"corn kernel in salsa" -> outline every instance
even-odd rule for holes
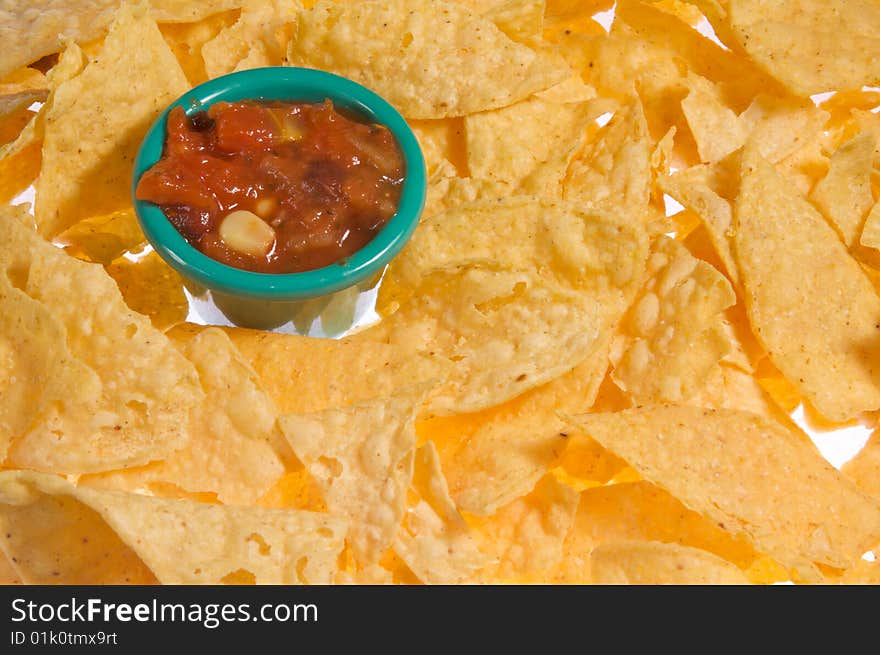
[[[169,113],[163,157],[139,180],[135,197],[158,204],[169,220],[190,244],[214,259],[234,267],[264,273],[293,273],[322,267],[346,258],[370,242],[397,210],[404,177],[404,158],[393,134],[386,126],[364,122],[337,111],[329,100],[319,103],[247,100],[233,103],[221,102],[188,117],[179,106]]]

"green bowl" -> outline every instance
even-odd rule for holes
[[[186,280],[214,292],[214,297],[235,306],[236,323],[256,326],[281,321],[284,305],[332,294],[376,277],[401,250],[418,225],[426,194],[426,175],[424,159],[416,138],[403,117],[386,101],[365,87],[345,78],[318,70],[289,67],[268,67],[237,72],[211,80],[190,90],[169,106],[148,130],[134,163],[132,194],[135,211],[143,232],[157,253]],[[134,198],[134,191],[141,177],[163,154],[167,116],[171,109],[180,106],[189,115],[206,109],[216,102],[256,99],[322,102],[327,97],[335,105],[387,126],[397,139],[405,159],[405,178],[397,212],[369,243],[345,260],[319,269],[289,274],[265,274],[234,268],[208,257],[189,244],[168,220],[157,205]]]

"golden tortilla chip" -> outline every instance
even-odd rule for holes
[[[268,66],[277,66],[283,64],[286,53],[288,35],[283,34],[284,24],[293,22],[296,18],[297,12],[303,8],[297,0],[251,0],[243,2],[242,14],[236,23],[221,30],[217,35],[202,46],[201,51],[207,77],[212,78],[235,71]],[[279,39],[279,31],[281,36],[287,38]]]
[[[880,564],[876,560],[872,562],[864,560],[860,560],[855,566],[845,572],[841,579],[842,584],[875,585],[880,585]]]
[[[408,123],[418,140],[425,158],[429,181],[436,175],[442,174],[447,166],[453,166],[452,174],[463,174],[467,168],[467,151],[466,146],[464,120],[460,118],[433,120],[410,120]]]
[[[510,105],[565,79],[570,72],[553,59],[511,40],[490,21],[457,4],[422,0],[381,1],[339,4],[320,2],[311,10],[300,14],[297,32],[292,39],[288,55],[290,64],[328,70],[362,83],[386,98],[409,118],[440,118],[463,115]]]
[[[288,414],[279,419],[280,425],[295,454],[304,464],[321,488],[329,511],[350,519],[348,539],[358,565],[363,569],[376,563],[391,544],[405,511],[407,490],[412,480],[414,454],[416,443],[414,420],[424,395],[423,390],[410,390],[405,394],[385,400],[375,400],[340,409],[330,409],[314,414]]]
[[[438,370],[435,361],[426,356],[401,353],[390,345],[364,339],[357,335],[341,339],[326,339],[229,327],[227,334],[257,374],[263,387],[275,403],[281,414],[307,414],[331,408],[344,407],[379,397],[389,397],[409,386],[436,381]],[[176,337],[178,332],[197,333],[207,328],[187,323],[175,327],[170,333]]]
[[[6,275],[0,275],[0,392],[0,461],[4,459],[14,437],[26,431],[33,417],[41,415],[54,403],[68,402],[85,403],[99,395],[101,383],[94,372],[72,354],[67,346],[65,329],[48,309],[14,286]]]
[[[76,487],[57,477],[25,471],[0,472],[0,520],[3,524],[3,549],[8,553],[11,547],[26,554],[28,567],[18,566],[22,574],[44,582],[54,569],[64,572],[68,584],[85,581],[124,582],[125,577],[143,584],[151,574],[162,584],[216,584],[247,581],[259,584],[330,584],[342,546],[347,522],[331,515],[292,510],[272,510],[253,507],[233,507]],[[73,544],[71,539],[79,535],[86,538]]]
[[[481,571],[480,580],[484,582],[498,582],[526,584],[546,580],[558,564],[563,555],[563,543],[573,524],[579,498],[576,492],[549,475],[540,480],[531,493],[499,509],[491,518],[478,522],[476,526],[482,538],[482,548],[492,563]]]
[[[221,31],[233,25],[239,17],[241,12],[237,10],[231,10],[210,15],[201,20],[190,23],[164,23],[159,25],[160,30],[166,42],[174,54],[191,85],[195,86],[207,81],[206,63],[202,51],[204,45],[215,38]]]
[[[607,301],[627,304],[641,280],[647,246],[642,230],[631,225],[624,214],[606,210],[582,209],[576,204],[522,196],[465,204],[451,211],[424,220],[410,242],[390,267],[388,274],[414,291],[431,273],[476,265],[496,266],[499,243],[505,243],[504,268],[537,273],[544,279],[556,280],[563,286],[611,296]],[[619,312],[616,306],[610,313]]]
[[[880,200],[873,205],[866,218],[860,238],[861,245],[875,249],[880,249]]]
[[[709,264],[695,258],[681,245],[668,237],[661,237],[655,243],[647,265],[649,277],[623,323],[621,339],[612,354],[613,380],[637,402],[685,401],[702,385],[711,370],[731,349],[730,341],[721,329],[720,313],[737,300],[728,280]]]
[[[501,403],[569,371],[594,350],[606,327],[603,312],[609,310],[587,292],[569,290],[547,283],[530,273],[472,267],[460,272],[439,272],[427,278],[413,297],[389,318],[355,337],[390,344],[403,356],[409,353],[428,357],[435,371],[434,378],[447,380],[430,398],[427,410],[439,414],[479,411]]]
[[[650,162],[653,149],[641,102],[635,96],[629,104],[618,112],[610,122],[572,163],[564,185],[564,197],[569,200],[587,205],[595,205],[603,201],[628,207],[630,211],[636,211],[649,202],[651,181]]]
[[[103,216],[98,216],[87,218],[78,222],[60,234],[54,241],[65,246],[69,253],[82,259],[107,265],[128,251],[136,251],[146,240],[132,209],[126,209]]]
[[[20,585],[24,582],[18,574],[11,561],[2,551],[2,546],[0,546],[0,585],[8,586],[11,585]]]
[[[112,280],[99,265],[80,262],[39,238],[24,222],[29,217],[14,209],[6,211],[0,224],[0,268],[15,289],[3,298],[10,308],[1,313],[13,318],[23,305],[32,307],[33,325],[39,325],[40,340],[31,341],[31,353],[48,340],[53,352],[63,356],[56,361],[44,356],[34,358],[27,403],[36,413],[28,415],[28,423],[12,434],[16,440],[9,461],[17,466],[62,473],[93,472],[143,464],[161,458],[187,443],[190,410],[204,399],[194,368],[146,318],[127,309]],[[23,346],[34,337],[24,323],[10,323],[6,337]],[[56,387],[55,372],[63,372],[61,388]],[[63,393],[68,388],[75,390],[68,398]]]
[[[507,0],[499,3],[485,10],[485,3],[476,3],[477,9],[486,18],[490,20],[505,34],[512,40],[532,46],[541,45],[545,7],[545,0]]]
[[[13,10],[4,7],[0,12],[0,38],[5,44],[3,57],[0,61],[0,78],[18,68],[36,61],[46,55],[59,51],[66,40],[89,41],[102,35],[113,20],[116,10],[124,3],[120,0],[29,0],[26,7]],[[184,0],[149,0],[155,20],[171,22],[184,22],[195,21],[213,13],[239,6],[242,0],[201,0],[197,2],[188,2]]]
[[[729,279],[736,285],[739,281],[738,270],[733,256],[731,239],[733,218],[731,203],[713,189],[718,168],[705,166],[694,166],[670,176],[662,176],[657,179],[661,189],[700,217],[707,234],[722,264]]]
[[[715,43],[688,24],[683,16],[676,16],[660,3],[631,0],[618,0],[615,13],[615,28],[624,23],[643,42],[649,44],[656,58],[683,62],[690,71],[719,84],[725,99],[736,112],[741,111],[757,93],[782,92],[781,85],[745,57]]]
[[[591,17],[596,13],[607,10],[614,4],[613,0],[547,0],[545,12],[545,38],[551,39],[566,31],[592,33],[593,28],[600,27]]]
[[[804,96],[832,90],[851,90],[880,83],[880,60],[874,55],[880,47],[880,7],[868,0],[777,0],[771,3],[761,0],[729,0],[727,18],[738,43],[758,65],[772,75],[796,95]]]
[[[0,117],[6,117],[20,109],[25,108],[35,102],[45,100],[48,93],[48,82],[44,74],[34,68],[22,68],[0,79]]]
[[[706,585],[733,585],[748,584],[747,578],[736,566],[715,555],[695,548],[660,542],[627,542],[598,545],[590,554],[590,565],[593,584],[612,585],[632,584],[639,585],[689,584]]]
[[[255,504],[256,506],[274,509],[300,509],[318,512],[328,512],[321,490],[309,472],[301,463],[297,463],[289,465],[289,469]]]
[[[617,413],[579,415],[574,422],[588,435],[623,458],[642,475],[734,535],[745,535],[757,549],[794,568],[804,577],[816,577],[813,562],[844,569],[857,560],[866,549],[880,538],[880,507],[826,462],[811,443],[789,430],[750,413],[727,410],[714,410],[671,404],[627,410]]]
[[[558,104],[577,103],[582,103],[595,100],[595,105],[600,107],[604,110],[597,113],[601,114],[608,108],[616,108],[614,101],[608,98],[598,99],[595,88],[585,83],[579,74],[574,74],[564,81],[549,88],[535,93],[534,97],[545,101]]]
[[[60,56],[58,62],[47,75],[48,97],[36,114],[28,113],[29,119],[14,139],[0,147],[0,201],[6,203],[12,200],[20,193],[29,187],[39,174],[41,166],[42,141],[44,134],[46,115],[54,100],[54,92],[57,87],[80,72],[85,63],[83,53],[79,47],[71,43]]]
[[[462,509],[476,515],[492,515],[499,508],[527,494],[547,472],[566,447],[569,431],[557,411],[578,412],[588,410],[592,405],[608,366],[608,335],[589,357],[569,372],[548,383],[501,404],[473,414],[460,414],[423,420],[416,425],[420,439],[432,439],[441,450],[452,492]]]
[[[739,148],[745,143],[747,136],[746,128],[734,111],[725,104],[716,85],[702,77],[693,74],[688,77],[690,91],[681,103],[683,112],[696,142],[701,161],[708,163],[718,161]]]
[[[599,486],[582,492],[575,522],[565,542],[565,556],[557,572],[557,581],[569,583],[587,583],[591,582],[589,555],[594,548],[603,544],[630,541],[648,541],[669,543],[696,548],[712,553],[746,570],[763,558],[743,537],[735,537],[708,519],[689,509],[662,489],[646,481]],[[788,578],[786,570],[778,570],[776,580],[783,580]],[[584,441],[584,437],[578,437],[573,443]]]
[[[846,477],[852,480],[864,491],[880,499],[880,433],[875,431],[862,449],[850,460],[844,464],[842,471]]]
[[[411,503],[393,543],[393,549],[420,581],[429,584],[454,584],[467,581],[486,564],[487,558],[479,550],[473,534],[452,500],[442,471],[438,454],[432,442],[428,441],[416,450],[413,480],[413,487],[417,496],[417,502]]]
[[[740,120],[746,127],[752,143],[766,160],[772,163],[777,163],[792,155],[805,144],[818,141],[822,136],[824,126],[829,117],[828,113],[819,109],[810,101],[759,94],[740,116]]]
[[[750,323],[774,364],[795,384],[821,413],[831,420],[840,421],[852,418],[860,412],[880,408],[880,368],[873,354],[880,346],[880,301],[869,280],[824,219],[807,201],[788,186],[785,179],[751,148],[744,156],[742,188],[735,207],[735,247]]]
[[[154,482],[173,484],[188,492],[214,492],[221,503],[235,505],[250,505],[269,491],[284,472],[284,465],[276,451],[286,445],[276,423],[277,412],[274,405],[261,388],[255,374],[223,331],[212,327],[179,344],[180,351],[196,366],[206,395],[205,402],[195,411],[191,431],[193,435],[186,447],[168,455],[164,460],[141,467],[81,477],[77,484],[106,489],[134,490],[151,487]]]
[[[36,475],[23,472],[0,472],[0,527],[5,538],[0,541],[0,549],[5,551],[14,568],[25,584],[156,584],[157,580],[151,571],[102,518],[95,510],[70,495],[56,494],[53,489],[69,487],[62,479],[47,477],[46,488],[54,491],[40,493],[26,490]]]
[[[80,74],[63,83],[55,90],[51,108],[46,115],[46,131],[43,148],[43,166],[36,184],[35,214],[40,231],[44,236],[54,236],[80,219],[126,209],[131,204],[131,174],[133,159],[150,124],[169,103],[189,88],[189,83],[146,8],[125,5],[120,10],[98,54]]]
[[[4,146],[16,140],[19,135],[37,114],[28,107],[21,107],[4,116],[0,116],[0,150]]]
[[[122,257],[106,267],[107,272],[116,282],[126,304],[134,311],[149,317],[154,327],[163,331],[184,321],[188,314],[188,302],[183,290],[182,278],[154,251],[134,261]]]
[[[596,111],[596,105],[587,102],[560,104],[533,97],[508,107],[469,115],[464,120],[467,139],[468,169],[472,177],[503,181],[516,187],[539,168],[558,158],[566,164],[559,167],[558,181],[564,177],[567,163],[581,148],[586,141],[587,127],[602,110]]]
[[[775,402],[754,376],[738,367],[722,362],[712,369],[703,386],[687,401],[692,405],[717,409],[736,409],[750,412],[769,419],[785,422],[788,416]]]
[[[41,164],[41,147],[39,142],[32,144],[13,154],[0,159],[0,202],[7,203],[11,201],[28,188],[37,177],[39,173]]]
[[[869,111],[854,109],[850,112],[853,120],[856,126],[859,131],[868,132],[874,135],[875,139],[874,166],[880,166],[880,115]]]
[[[871,188],[872,163],[875,146],[874,136],[869,133],[860,133],[857,137],[840,146],[831,157],[829,170],[823,179],[818,182],[810,194],[810,198],[841,234],[844,242],[849,246],[855,245],[859,238],[866,215],[874,203]]]

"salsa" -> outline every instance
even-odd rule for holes
[[[396,139],[386,126],[368,123],[338,111],[329,99],[321,103],[248,100],[234,103],[220,102],[189,117],[178,106],[169,113],[163,157],[140,178],[135,197],[157,204],[181,235],[204,254],[229,266],[265,273],[293,273],[322,267],[346,258],[370,242],[397,210],[404,178],[404,159]]]

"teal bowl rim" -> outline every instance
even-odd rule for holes
[[[330,294],[357,284],[376,274],[399,253],[417,227],[425,202],[427,183],[424,157],[415,135],[400,113],[373,91],[351,80],[320,70],[290,67],[266,67],[232,73],[206,82],[191,89],[167,107],[147,132],[134,161],[132,196],[136,216],[147,239],[159,255],[180,274],[210,289],[231,295],[266,300],[300,300]],[[168,112],[180,105],[188,115],[209,107],[216,102],[255,99],[319,102],[330,98],[335,105],[387,126],[397,139],[405,160],[405,177],[397,212],[370,242],[345,260],[317,269],[289,274],[266,274],[231,267],[207,256],[188,243],[166,217],[158,206],[134,197],[140,177],[162,156]]]

